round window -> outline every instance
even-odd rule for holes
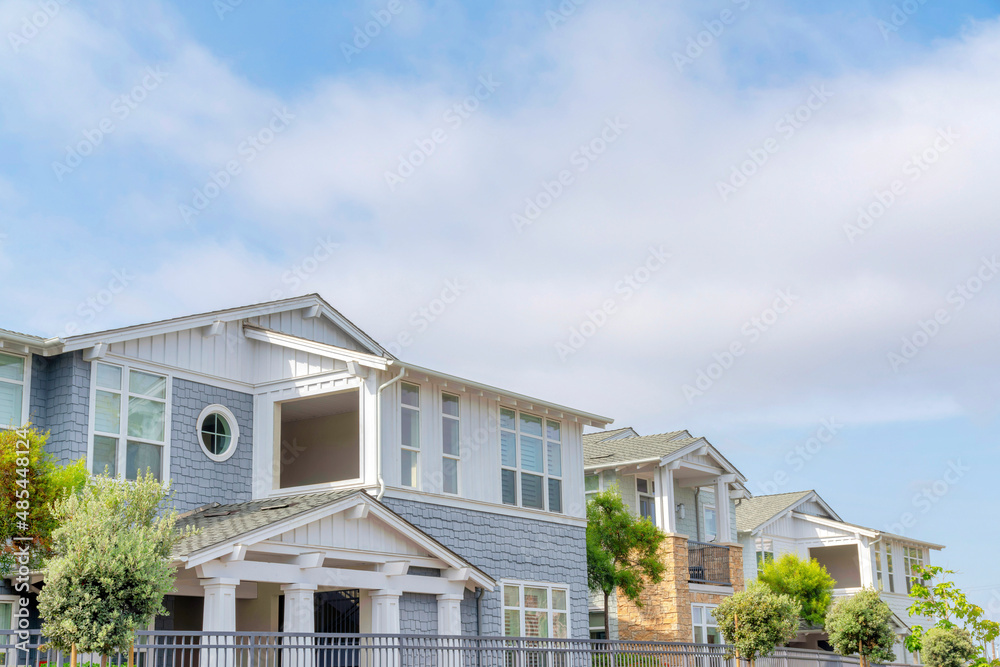
[[[210,459],[217,461],[227,460],[235,451],[238,442],[239,432],[238,424],[232,412],[223,406],[219,405],[210,405],[204,409],[199,417],[197,427],[199,442],[203,450]]]

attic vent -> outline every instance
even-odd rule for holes
[[[231,515],[236,513],[240,510],[222,510],[220,511],[213,511],[202,514],[202,518],[210,518],[223,517]]]
[[[608,453],[610,454],[589,457],[592,459],[605,459],[614,456],[614,453]]]
[[[281,509],[286,508],[292,505],[289,503],[281,503],[279,504],[274,504],[261,507],[259,511],[265,511]]]

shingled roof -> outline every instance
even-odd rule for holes
[[[700,438],[684,437],[687,431],[676,431],[661,434],[596,441],[584,439],[584,467],[608,464],[654,460],[673,453],[701,439]]]
[[[735,511],[737,532],[751,532],[815,492],[811,490],[744,498],[737,502]]]
[[[339,501],[353,495],[364,493],[358,490],[343,490],[302,495],[286,498],[273,498],[226,505],[211,504],[179,516],[176,526],[179,531],[192,528],[198,531],[181,539],[174,549],[174,556],[185,556],[212,546],[230,541],[237,537],[285,520],[292,517]]]
[[[632,430],[631,427],[624,427],[619,429],[600,431],[587,434],[583,434],[582,439],[585,447],[594,444],[605,441],[623,432]]]

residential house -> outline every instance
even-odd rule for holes
[[[902,641],[910,632],[907,609],[913,601],[907,596],[915,581],[914,566],[930,564],[930,553],[944,546],[845,522],[814,490],[743,498],[736,501],[735,511],[737,531],[744,550],[744,578],[748,581],[756,579],[758,571],[765,563],[788,553],[816,560],[825,567],[835,581],[834,598],[853,595],[863,588],[876,588],[893,611],[892,623],[899,641],[896,645],[897,662],[919,664],[919,658],[906,651]],[[829,648],[822,628],[804,628],[792,646],[806,648]]]
[[[19,425],[27,421],[50,432],[48,449],[63,462],[86,458],[89,469],[134,479],[138,471],[150,470],[172,487],[181,525],[201,529],[175,550],[176,588],[166,601],[168,615],[155,621],[164,630],[354,632],[588,637],[588,594],[586,577],[583,426],[604,428],[611,419],[400,361],[316,294],[65,338],[45,338],[0,330],[0,424]],[[16,614],[22,598],[9,580],[0,590],[0,621]],[[25,598],[35,628],[38,622],[31,594]],[[727,502],[722,521],[733,515]],[[33,591],[42,574],[32,575]]]
[[[710,612],[722,599],[743,588],[743,549],[737,540],[735,502],[746,497],[745,478],[711,443],[684,430],[642,437],[632,428],[583,435],[585,485],[588,495],[616,486],[634,515],[648,518],[668,534],[660,553],[667,568],[662,582],[646,587],[642,608],[618,596],[611,607],[609,622],[612,639],[722,643]],[[591,596],[591,637],[602,637],[604,632],[603,596]]]

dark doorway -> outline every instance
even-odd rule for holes
[[[316,592],[314,596],[315,612],[315,629],[317,633],[335,635],[357,635],[360,631],[360,599],[358,590]],[[316,659],[316,667],[357,667],[360,663],[359,642],[356,637],[332,637],[317,637],[315,642],[318,647]],[[280,596],[278,613],[279,628],[284,629],[284,596]]]

